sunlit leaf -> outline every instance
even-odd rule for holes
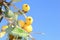
[[[0,32],[0,38],[2,38],[5,34],[7,32]]]
[[[24,30],[19,27],[20,28],[14,28],[14,30],[10,33],[15,36],[27,37],[28,35],[28,33],[24,31]]]
[[[23,0],[21,0],[11,0],[14,2],[19,2]]]

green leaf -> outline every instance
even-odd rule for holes
[[[17,21],[18,19],[18,13],[15,12],[14,14],[14,18],[13,19]]]
[[[10,34],[11,32],[14,28],[10,26],[6,29],[6,33]]]
[[[9,10],[5,12],[5,16],[10,18],[14,16],[14,13],[10,10]]]
[[[20,2],[22,0],[11,0],[14,2]]]
[[[24,30],[19,27],[20,28],[14,28],[12,32],[11,33],[12,35],[22,37],[27,37],[28,35],[27,31],[26,33],[25,31],[26,30]]]

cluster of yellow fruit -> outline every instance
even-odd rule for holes
[[[28,16],[25,21],[21,20],[18,21],[18,23],[22,29],[23,29],[27,32],[30,33],[32,30],[32,25],[31,25],[33,21],[33,18],[30,16]],[[27,4],[23,4],[22,9],[23,12],[26,13],[30,10],[30,6]],[[4,26],[2,26],[2,32],[0,32],[0,38],[1,38],[5,35],[6,31],[6,30],[8,27],[8,25]],[[6,16],[8,15],[8,17],[13,17],[14,15],[12,12],[12,11],[9,10],[8,14]],[[16,17],[17,16],[15,16],[15,17]]]
[[[32,25],[31,25],[33,21],[33,18],[29,16],[28,16],[25,21],[21,20],[18,21],[19,26],[23,29],[29,33],[32,31]],[[2,31],[4,31],[9,27],[7,26],[3,26],[2,29]]]
[[[23,20],[19,20],[18,23],[22,29],[23,29],[27,32],[30,33],[32,30],[32,25],[31,25],[33,21],[33,18],[29,16],[28,16],[25,21],[25,23]]]

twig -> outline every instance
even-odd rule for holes
[[[10,4],[15,8],[13,9],[18,10],[18,12],[23,14],[26,19],[27,16],[23,13],[25,12],[23,12],[13,4]]]

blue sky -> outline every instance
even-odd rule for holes
[[[45,33],[45,35],[39,34],[41,35],[37,34],[32,34],[35,39],[38,40],[60,40],[60,0],[22,0],[22,2],[16,3],[14,4],[21,9],[22,5],[25,3],[29,4],[31,8],[29,12],[28,11],[27,16],[32,16],[34,20],[33,25],[32,23],[33,28],[33,32],[41,32]],[[0,30],[1,28],[2,25],[6,25],[7,23],[7,22],[4,18],[0,24]],[[6,34],[4,37],[0,39],[1,40],[5,40],[6,38]],[[20,17],[20,15],[18,19],[22,19]]]

